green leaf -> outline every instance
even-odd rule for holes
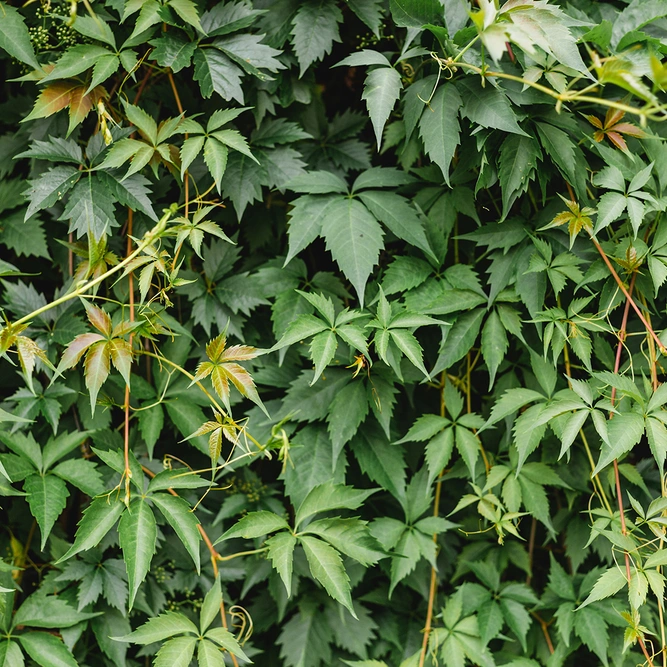
[[[26,221],[38,211],[52,206],[64,196],[77,182],[81,176],[80,172],[73,167],[64,165],[51,168],[36,179],[29,182],[31,186],[24,194],[29,201],[25,216]]]
[[[379,35],[379,30],[382,18],[382,0],[348,0],[348,4],[354,13],[377,35]]]
[[[371,480],[390,492],[394,497],[400,500],[404,497],[405,481],[406,475],[405,470],[406,466],[401,448],[391,446],[386,440],[384,435],[376,429],[365,426],[351,441],[351,447],[362,470]]]
[[[599,232],[621,216],[626,207],[627,199],[623,194],[612,192],[608,192],[600,197],[598,204],[597,217],[597,221],[595,227],[595,233]]]
[[[211,642],[204,640],[198,641],[197,658],[199,667],[225,667],[225,662],[222,653],[218,647]]]
[[[19,640],[26,653],[42,667],[78,667],[78,664],[70,651],[60,639],[48,633],[42,632],[32,632],[19,635]]]
[[[209,98],[214,91],[226,100],[236,100],[243,106],[244,100],[244,95],[240,84],[242,72],[228,57],[218,50],[210,48],[198,48],[194,54],[194,80],[198,82],[203,98]]]
[[[594,474],[598,474],[605,467],[633,448],[640,440],[644,433],[644,420],[642,416],[633,412],[631,413],[617,414],[608,422],[609,444],[602,442],[602,450],[595,469]]]
[[[263,536],[278,530],[289,529],[288,523],[281,517],[269,511],[259,511],[255,512],[250,512],[224,533],[216,543],[223,540],[241,537],[247,539],[251,539]]]
[[[228,147],[215,138],[211,137],[205,141],[203,155],[205,163],[209,170],[219,193],[221,190],[221,183],[227,166],[228,156]],[[197,145],[190,144],[187,150],[194,150]],[[199,140],[196,136],[195,138],[186,140],[190,142]],[[183,148],[185,151],[186,147],[184,142]],[[201,148],[197,148],[197,154]]]
[[[489,390],[493,385],[497,371],[499,366],[505,357],[509,346],[509,343],[505,329],[496,310],[493,310],[487,319],[482,330],[481,343],[483,356],[489,370]]]
[[[280,340],[271,350],[277,350],[292,344],[303,341],[305,339],[330,329],[324,321],[310,314],[305,314],[297,317],[288,328]]]
[[[575,614],[575,621],[573,626],[576,634],[584,643],[589,648],[594,651],[603,663],[607,665],[607,656],[608,642],[607,625],[602,615],[592,608],[586,608]]]
[[[0,234],[0,241],[17,255],[41,257],[49,257],[45,234],[42,223],[37,217],[33,217],[28,220],[24,220],[24,212],[20,210],[4,217]]]
[[[42,453],[44,470],[51,468],[54,463],[80,446],[86,439],[90,433],[89,431],[76,431],[72,433],[63,432],[58,437],[49,439],[43,449]]]
[[[78,15],[72,26],[77,32],[87,37],[101,41],[116,49],[116,42],[115,37],[108,23],[97,16],[84,16]]]
[[[54,67],[42,80],[43,83],[54,80],[71,78],[85,71],[93,66],[100,58],[108,55],[112,55],[108,49],[97,45],[87,44],[72,46],[59,58]]]
[[[307,0],[301,3],[293,21],[292,36],[292,42],[300,67],[300,76],[302,76],[312,63],[321,59],[330,52],[334,41],[340,41],[338,23],[342,21],[343,17],[338,7],[333,3],[326,0]]]
[[[370,71],[366,77],[362,99],[365,100],[374,130],[379,151],[382,141],[382,133],[386,123],[399,97],[402,86],[400,74],[392,67],[380,67]]]
[[[365,523],[357,519],[321,519],[309,524],[305,532],[316,535],[324,539],[339,551],[356,560],[366,567],[373,565],[385,555],[371,536]]]
[[[323,222],[322,232],[328,249],[345,275],[355,288],[360,302],[363,307],[365,287],[369,276],[379,257],[379,253],[383,246],[383,233],[377,221],[361,203],[352,199],[339,199],[329,208],[327,217]]]
[[[337,347],[337,340],[335,332],[331,330],[327,330],[314,336],[310,345],[310,355],[315,367],[315,373],[312,380],[311,385],[315,383],[332,360],[334,358]]]
[[[289,182],[288,187],[292,190],[299,193],[314,194],[326,194],[339,193],[343,194],[347,192],[347,185],[344,180],[337,175],[327,171],[312,171],[303,174],[293,179]]]
[[[366,191],[359,194],[361,200],[374,216],[384,224],[397,237],[408,242],[422,250],[430,257],[434,256],[422,224],[415,210],[406,199],[392,192],[372,191]]]
[[[132,608],[138,588],[145,578],[156,548],[157,528],[153,512],[144,499],[140,498],[132,501],[127,511],[122,514],[118,529],[120,542],[127,571],[129,588],[129,607]]]
[[[184,614],[168,611],[150,619],[136,630],[127,635],[116,638],[118,641],[129,642],[142,645],[155,643],[182,633],[190,633],[194,635],[200,634],[197,628]]]
[[[667,429],[662,421],[649,417],[645,420],[646,432],[651,450],[659,470],[662,472],[664,468],[665,459],[667,455]]]
[[[251,661],[241,648],[237,640],[229,631],[224,628],[212,628],[206,632],[205,637],[212,640],[221,646],[229,652],[249,662]]]
[[[88,173],[77,182],[72,191],[60,219],[70,221],[69,232],[76,232],[77,238],[91,234],[97,240],[109,232],[111,228],[118,226],[114,213],[114,203],[110,192],[96,175]]]
[[[200,548],[201,534],[199,530],[199,520],[190,508],[187,502],[181,498],[162,493],[151,495],[151,500],[173,529],[193,560],[197,571],[200,572]],[[184,488],[177,485],[176,488]],[[194,488],[190,486],[186,488]]]
[[[503,209],[502,220],[507,216],[518,195],[526,191],[535,171],[537,160],[541,155],[538,145],[534,139],[524,136],[510,135],[505,139],[500,150],[499,167],[499,177],[502,190]]]
[[[330,646],[332,632],[325,616],[320,611],[319,607],[311,601],[306,601],[283,627],[278,643],[282,645],[280,656],[288,667],[312,667],[323,664],[327,665],[332,664],[332,652]]]
[[[358,381],[352,381],[339,392],[331,403],[327,419],[328,429],[333,447],[333,461],[337,460],[345,444],[357,433],[359,426],[368,414],[369,408],[365,387]]]
[[[264,35],[253,35],[246,33],[231,35],[214,41],[214,46],[224,52],[239,64],[249,73],[261,80],[271,79],[260,69],[266,69],[274,73],[286,67],[276,56],[281,55],[281,51],[263,43]]]
[[[444,9],[440,0],[390,0],[390,6],[392,17],[397,26],[411,28],[421,28],[426,24],[442,24],[444,17]]]
[[[285,587],[288,597],[291,596],[293,564],[293,555],[296,542],[296,537],[289,532],[284,531],[277,534],[267,540],[265,544],[268,549],[268,556],[271,561],[273,568],[278,572]]]
[[[465,78],[460,80],[456,84],[463,102],[461,112],[463,116],[485,128],[499,129],[505,132],[528,136],[519,126],[514,112],[506,95],[500,90],[489,85],[482,87],[476,80]]]
[[[200,632],[203,633],[211,624],[220,613],[222,601],[222,595],[220,581],[218,576],[205,596],[200,613]]]
[[[641,28],[647,24],[667,15],[667,7],[659,0],[633,0],[617,15],[613,23],[612,36],[612,44],[616,47],[625,35]]]
[[[426,152],[432,160],[440,167],[446,183],[449,184],[449,171],[451,163],[460,139],[460,126],[458,118],[459,112],[463,102],[458,90],[453,84],[446,84],[438,88],[431,101],[421,115],[419,130]]]
[[[54,475],[48,475],[33,474],[26,478],[24,486],[31,512],[40,527],[41,535],[41,549],[43,550],[49,535],[56,521],[64,509],[69,495],[65,482]]]
[[[625,587],[628,583],[625,574],[620,567],[615,566],[606,570],[596,581],[589,595],[586,599],[577,609],[578,610],[596,601],[601,600],[614,595]]]
[[[31,433],[26,434],[18,433],[11,434],[0,430],[0,441],[11,451],[26,459],[38,470],[43,470],[43,458],[41,449]]]
[[[3,1],[0,5],[0,49],[5,51],[14,58],[36,69],[42,69],[36,57],[34,49],[30,39],[30,35],[22,17],[16,9]]]
[[[391,596],[396,586],[415,569],[418,562],[421,558],[421,552],[418,539],[415,531],[408,528],[401,535],[395,547],[394,552],[395,556],[392,558],[389,596]]]
[[[198,640],[193,637],[177,637],[166,642],[157,653],[156,658],[152,667],[189,667],[195,650],[196,645]]]
[[[168,6],[172,8],[184,22],[196,28],[199,32],[204,32],[201,25],[196,4],[191,0],[168,0]]]
[[[94,500],[84,512],[78,527],[74,543],[70,549],[60,558],[58,562],[65,560],[80,552],[89,550],[97,546],[103,537],[113,528],[125,509],[125,505],[120,500],[110,497],[102,497]]]
[[[148,494],[158,491],[166,490],[170,488],[175,489],[193,489],[210,486],[210,481],[206,480],[197,474],[184,468],[178,469],[166,469],[157,474],[150,482],[147,491]],[[158,497],[162,498],[162,494]]]
[[[434,375],[442,370],[451,368],[455,363],[464,357],[475,343],[480,330],[485,313],[484,309],[479,308],[459,316],[453,326],[448,329],[444,343],[444,348],[440,355],[432,372]]]
[[[544,401],[545,395],[531,389],[523,388],[513,388],[506,391],[498,401],[494,405],[489,418],[485,424],[481,431],[516,412],[528,404],[537,401]]]
[[[114,173],[98,171],[97,176],[100,183],[121,205],[129,207],[146,215],[152,220],[157,222],[158,218],[153,208],[151,197],[151,192],[148,179],[139,174],[132,174],[119,179]]]
[[[51,595],[45,595],[38,592],[31,595],[25,600],[17,610],[13,619],[13,627],[20,626],[25,626],[37,628],[68,628],[99,615],[96,613],[89,613],[79,612],[60,597]]]
[[[342,604],[356,618],[351,598],[349,578],[346,573],[339,553],[325,542],[319,539],[306,535],[301,535],[299,540],[305,552],[311,573],[316,580],[322,585],[330,596]]]
[[[288,231],[289,247],[285,265],[300,252],[309,245],[321,234],[324,221],[328,219],[331,213],[340,202],[340,197],[335,196],[321,197],[309,195],[299,197],[295,202],[291,214]]]
[[[315,487],[306,497],[297,510],[295,521],[296,528],[306,519],[314,514],[335,509],[356,509],[371,495],[376,492],[377,489],[363,490],[331,482],[327,482]]]
[[[24,667],[24,656],[19,647],[18,643],[9,640],[0,642],[0,664],[4,667]]]

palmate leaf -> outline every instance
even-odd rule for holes
[[[196,382],[210,376],[215,390],[229,411],[229,381],[233,384],[240,393],[254,402],[268,415],[256,390],[254,382],[251,376],[237,361],[250,360],[257,356],[260,352],[255,348],[243,345],[238,345],[226,348],[227,336],[223,333],[208,343],[206,350],[210,361],[200,363],[190,386]]]
[[[27,64],[35,69],[40,69],[30,37],[28,30],[20,13],[13,7],[2,1],[0,5],[0,48],[8,53],[13,57],[22,62]]]

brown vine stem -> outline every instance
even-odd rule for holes
[[[432,625],[433,613],[437,588],[437,570],[432,566],[430,580],[427,613],[423,634],[423,638],[419,661],[419,667],[424,667]],[[437,517],[439,513],[439,507],[441,494],[442,480],[444,469],[439,474],[436,485],[433,510],[433,516]],[[444,389],[445,391],[446,373],[444,370],[441,375],[441,380],[439,388],[440,392],[440,416],[444,417],[446,407]],[[437,542],[437,535],[433,534],[433,541]]]
[[[541,627],[550,654],[553,654],[555,651],[550,635],[548,628],[553,621],[553,619],[547,623],[537,612],[531,612],[531,615],[537,620]]]
[[[209,552],[215,577],[217,578],[219,573],[218,561],[225,560],[216,550],[210,538],[202,526],[198,523],[198,529]],[[221,621],[224,628],[228,631],[228,625],[224,603],[224,600],[221,600],[220,612],[221,616]],[[152,470],[142,465],[142,471],[151,478],[155,478],[156,474]],[[230,656],[234,667],[239,667],[236,657],[230,652]],[[167,491],[175,497],[179,497],[176,491],[169,487]]]
[[[662,354],[667,354],[667,350],[646,319],[630,293],[619,276],[605,252],[595,237],[589,230],[590,237],[592,241],[608,268],[618,285],[620,289],[626,298],[626,305],[629,304],[635,311],[646,330],[655,342],[658,348]],[[619,358],[620,352],[617,352],[617,358]],[[625,336],[625,332],[622,334]]]
[[[621,324],[618,334],[618,341],[614,369],[615,374],[619,372],[622,352],[627,332],[627,325],[630,306],[633,306],[646,328],[647,332],[657,338],[650,325],[646,320],[632,298],[632,292],[634,288],[637,274],[633,272],[628,291],[623,284],[600,245],[595,238],[591,237],[596,246],[626,297],[626,301]],[[618,461],[614,459],[613,463],[616,492],[621,524],[621,531],[623,535],[627,535],[627,526],[625,517]],[[649,667],[655,667],[642,638],[638,636],[638,642],[647,661]],[[629,586],[631,579],[631,570],[629,553],[624,551],[626,576]],[[616,394],[616,388],[612,387],[610,402],[614,405]],[[665,350],[661,343],[658,338],[658,343],[661,350]],[[613,419],[614,413],[610,411],[609,419]]]

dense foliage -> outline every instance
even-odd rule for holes
[[[0,120],[0,311],[0,667],[148,666],[385,667],[667,665],[664,607],[667,512],[667,384],[661,384],[666,335],[667,209],[667,63],[667,0],[553,1],[430,0],[31,0],[24,5],[0,1],[0,49],[4,73]]]

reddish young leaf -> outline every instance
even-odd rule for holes
[[[76,365],[86,351],[91,345],[104,340],[104,337],[96,333],[85,333],[77,336],[67,347],[62,357],[57,369],[58,375],[64,370],[71,368]]]
[[[101,387],[108,377],[110,370],[110,356],[107,341],[102,341],[92,345],[87,352],[84,364],[85,374],[85,382],[90,394],[91,412],[94,413],[97,396]]]

